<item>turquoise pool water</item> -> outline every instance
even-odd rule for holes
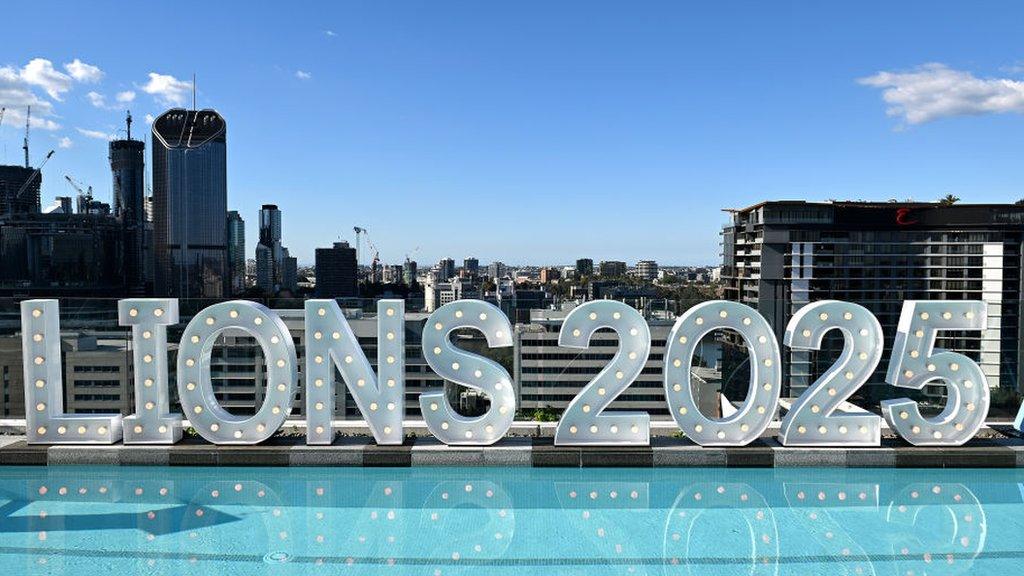
[[[390,574],[401,575],[654,574],[849,575],[1020,574],[1024,565],[1024,472],[1014,470],[766,469],[694,469],[306,468],[0,467],[0,574]]]

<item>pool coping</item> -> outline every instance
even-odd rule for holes
[[[490,446],[447,446],[430,437],[407,437],[405,444],[398,446],[378,446],[367,436],[339,436],[331,446],[307,446],[303,436],[276,436],[261,444],[250,446],[217,446],[190,437],[175,445],[29,445],[23,436],[11,435],[0,436],[0,465],[125,465],[190,466],[496,466],[539,467],[842,467],[925,468],[1003,468],[1024,467],[1024,438],[1010,426],[991,426],[981,438],[976,438],[961,447],[916,447],[896,438],[884,438],[880,447],[838,448],[782,447],[774,437],[764,437],[744,447],[701,447],[683,438],[653,437],[650,446],[594,447],[555,446],[550,437],[507,437]]]

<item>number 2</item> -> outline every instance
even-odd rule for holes
[[[649,444],[650,416],[645,412],[617,412],[601,414],[604,409],[631,384],[641,372],[650,352],[651,341],[649,328],[643,316],[633,308],[621,302],[608,300],[586,302],[572,310],[564,319],[559,335],[559,346],[586,350],[594,333],[601,328],[609,328],[615,331],[619,339],[619,347],[612,359],[569,404],[556,428],[554,443],[558,445],[645,445]]]

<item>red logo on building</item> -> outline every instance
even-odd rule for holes
[[[916,224],[918,220],[910,216],[911,210],[910,208],[901,208],[896,211],[896,216],[895,220],[898,225],[909,225]]]

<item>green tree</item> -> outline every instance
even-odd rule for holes
[[[960,201],[960,198],[952,194],[948,194],[939,200],[939,204],[943,206],[951,206]]]

